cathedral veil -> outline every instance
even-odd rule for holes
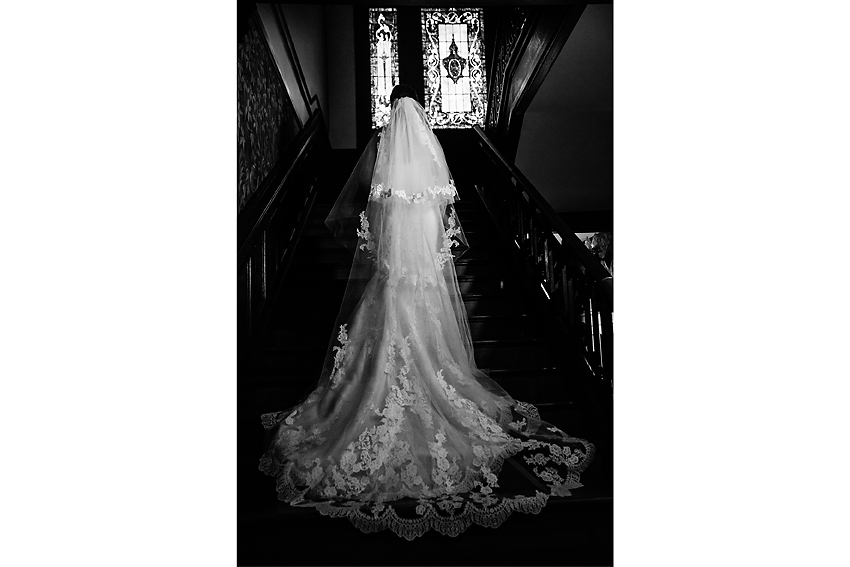
[[[459,198],[441,146],[430,127],[424,109],[413,98],[401,97],[393,102],[389,122],[383,130],[375,133],[370,140],[325,221],[326,225],[340,244],[355,253],[342,305],[335,325],[337,329],[347,321],[380,266],[388,269],[390,261],[388,244],[401,241],[392,238],[386,220],[391,218],[398,219],[407,210],[414,209],[414,225],[419,225],[421,235],[438,244],[438,261],[442,268],[451,272],[446,278],[447,283],[457,285],[451,258],[460,258],[468,249],[468,242],[452,205]],[[465,315],[459,323],[466,331],[464,341],[472,349]],[[464,312],[459,289],[453,289],[452,297],[459,300],[455,307]],[[419,224],[423,213],[430,216],[431,223]],[[396,223],[397,228],[410,232],[413,226]],[[326,356],[325,374],[330,372],[331,357]],[[335,341],[331,341],[328,352],[332,352]]]
[[[272,443],[260,463],[261,470],[276,477],[279,498],[297,506],[311,506],[330,516],[346,516],[360,529],[367,532],[387,528],[410,540],[430,529],[457,536],[473,522],[495,528],[513,511],[537,513],[551,494],[568,495],[591,460],[594,446],[541,420],[535,407],[515,400],[475,364],[473,344],[453,260],[468,247],[452,203],[459,198],[442,149],[420,104],[410,97],[395,99],[387,126],[370,141],[325,222],[340,243],[355,252],[342,305],[316,388],[295,407],[261,416],[265,428],[272,431]],[[497,477],[505,459],[521,453],[529,470],[539,478],[525,493],[501,493]],[[415,508],[391,505],[414,499]]]

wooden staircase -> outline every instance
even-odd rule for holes
[[[323,222],[344,179],[329,176],[319,192],[283,287],[273,308],[270,326],[241,372],[239,394],[239,564],[352,564],[611,564],[612,496],[610,408],[601,408],[588,393],[587,372],[582,360],[566,349],[553,312],[541,288],[528,279],[513,250],[503,242],[476,191],[450,163],[462,198],[455,207],[471,247],[455,264],[474,344],[476,363],[517,399],[532,403],[540,409],[541,417],[571,434],[591,440],[597,447],[597,459],[583,476],[584,488],[575,490],[571,498],[554,498],[538,517],[515,513],[498,531],[474,526],[456,539],[430,533],[410,543],[390,533],[362,534],[346,520],[321,517],[314,510],[293,508],[276,500],[274,480],[257,470],[265,435],[259,420],[261,413],[285,409],[305,397],[316,384],[327,350],[336,337],[334,323],[344,291],[353,255],[335,241]],[[309,554],[310,545],[303,545],[311,529],[322,534],[319,541],[335,541],[334,546],[318,546]],[[494,538],[517,547],[512,551],[482,544]]]

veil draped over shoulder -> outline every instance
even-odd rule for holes
[[[442,150],[419,103],[405,96],[393,103],[390,119],[383,131],[372,138],[325,222],[339,240],[355,253],[333,340],[315,390],[293,408],[261,416],[265,427],[272,431],[272,442],[259,468],[277,477],[279,498],[298,506],[312,506],[327,515],[346,516],[364,532],[388,528],[410,540],[430,529],[456,536],[472,523],[497,527],[513,511],[538,512],[551,494],[566,495],[579,485],[579,474],[590,462],[594,446],[540,420],[536,407],[515,400],[476,365],[469,326],[452,260],[469,247],[452,205],[459,197]],[[504,491],[497,477],[504,460],[520,452],[529,480],[523,490]]]

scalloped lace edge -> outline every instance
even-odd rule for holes
[[[520,496],[502,499],[499,503],[491,507],[480,507],[472,501],[466,500],[462,511],[458,514],[445,516],[435,511],[434,507],[429,507],[423,515],[417,518],[401,518],[392,506],[387,506],[377,515],[370,516],[355,508],[337,506],[329,502],[297,504],[298,506],[313,507],[323,515],[331,517],[346,517],[363,533],[373,533],[387,529],[409,541],[421,536],[430,530],[452,537],[458,536],[473,524],[491,528],[497,528],[508,519],[513,512],[537,514],[542,510],[548,501],[549,495],[537,490],[536,496]]]

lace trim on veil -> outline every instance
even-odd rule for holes
[[[300,488],[307,480],[296,473],[293,462],[288,462],[282,469],[274,466],[271,456],[267,454],[261,461],[259,470],[276,477],[279,499],[299,507],[312,507],[322,514],[333,518],[344,517],[365,534],[387,529],[410,541],[430,530],[453,537],[458,536],[473,524],[496,529],[515,512],[538,514],[546,505],[550,496],[570,496],[570,490],[581,487],[578,477],[591,461],[595,452],[594,446],[582,440],[570,438],[570,440],[585,443],[586,452],[572,451],[573,461],[581,464],[565,478],[559,477],[552,467],[534,467],[534,473],[548,485],[549,493],[536,490],[534,496],[500,496],[492,494],[492,487],[498,485],[495,479],[501,471],[505,460],[524,450],[546,447],[550,449],[550,457],[540,453],[524,457],[527,463],[541,465],[566,463],[570,458],[559,458],[553,455],[567,456],[562,446],[533,440],[519,440],[504,447],[484,466],[486,483],[480,482],[481,473],[468,474],[465,480],[452,491],[437,495],[417,498],[412,518],[409,513],[414,503],[402,501],[408,496],[403,495],[393,500],[310,500],[303,498],[310,488]],[[524,402],[518,402],[515,411],[520,407],[537,415],[537,408]],[[521,429],[521,425],[512,422],[509,427],[514,430]],[[398,511],[407,511],[400,516]],[[479,490],[471,492],[477,486]]]
[[[452,180],[450,183],[444,186],[439,186],[429,187],[424,191],[410,194],[409,196],[404,190],[399,190],[387,187],[380,183],[372,185],[369,196],[369,200],[377,200],[395,197],[409,203],[419,203],[436,197],[457,198],[457,190]]]

